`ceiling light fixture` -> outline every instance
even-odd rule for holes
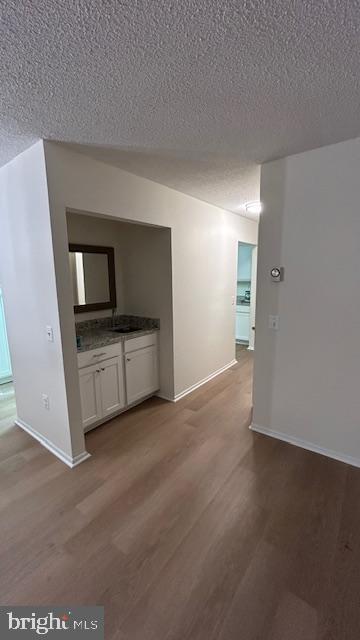
[[[262,203],[259,201],[255,201],[251,202],[245,203],[245,209],[247,213],[252,214],[260,214],[262,211]]]

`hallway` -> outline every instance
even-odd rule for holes
[[[359,520],[360,470],[250,431],[252,353],[239,349],[239,363],[174,405],[154,398],[86,435],[88,450],[93,454],[91,459],[71,471],[18,427],[6,431],[0,439],[0,561],[2,568],[0,597],[3,604],[104,604],[106,640],[253,640],[321,640],[331,638],[357,640],[360,632],[358,589],[360,566]]]

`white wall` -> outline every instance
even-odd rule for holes
[[[0,202],[1,222],[0,245],[0,281],[4,296],[6,319],[15,386],[18,418],[57,448],[70,459],[84,451],[84,439],[82,433],[75,429],[73,436],[70,431],[66,389],[65,384],[54,265],[43,142],[39,142],[0,170]],[[47,343],[45,325],[52,325],[54,332],[54,343]],[[48,394],[50,399],[50,412],[43,408],[42,394]],[[77,415],[76,406],[72,410],[72,420],[75,426]]]
[[[51,214],[57,228],[55,254],[57,276],[62,285],[59,299],[63,330],[65,371],[68,376],[68,394],[75,401],[73,394],[76,359],[73,344],[74,330],[69,321],[69,310],[72,304],[69,268],[67,256],[65,208],[89,212],[171,228],[172,242],[172,271],[173,291],[175,391],[177,395],[233,361],[235,353],[235,308],[232,304],[236,291],[237,247],[238,240],[252,244],[257,244],[257,224],[251,221],[152,182],[99,162],[53,143],[46,142],[45,147]]]
[[[174,394],[173,381],[173,346],[171,242],[169,229],[123,222],[68,212],[67,221],[69,241],[76,243],[95,244],[114,247],[118,309],[119,313],[156,318],[160,318],[160,393],[164,396],[172,398]],[[109,316],[111,312],[107,310],[93,313],[92,317]],[[90,314],[76,314],[77,321],[88,318]]]
[[[171,234],[169,229],[163,228],[158,228],[142,225],[128,224],[123,237],[124,263],[124,285],[125,313],[160,319],[160,395],[170,399],[174,397],[173,322],[172,276],[171,257]]]
[[[360,321],[360,252],[359,248],[360,234],[360,138],[263,165],[261,179],[261,198],[265,206],[260,223],[257,301],[253,424],[278,432],[282,437],[316,448],[325,449],[329,454],[360,464],[360,343],[359,339]],[[285,266],[285,281],[278,284],[271,283],[268,270],[275,265]],[[280,330],[274,333],[268,329],[268,314],[280,314]]]

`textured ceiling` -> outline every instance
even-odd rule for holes
[[[358,1],[336,0],[58,0],[2,0],[0,4],[0,162],[5,163],[40,137],[81,145],[79,150],[126,169],[228,209],[241,212],[244,201],[259,198],[259,162],[360,135],[360,51],[359,40],[360,10]]]

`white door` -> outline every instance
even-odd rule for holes
[[[250,320],[249,324],[250,328],[249,341],[249,349],[254,351],[255,341],[255,326],[256,304],[256,297],[257,275],[257,247],[254,247],[252,253],[252,261],[251,284],[251,290],[250,313]]]
[[[125,406],[125,396],[123,370],[122,365],[122,361],[120,357],[114,357],[99,364],[102,408],[103,417],[107,416],[119,410]]]
[[[127,354],[126,353],[125,360],[127,398],[128,404],[131,404],[159,389],[158,358],[157,346],[150,346]]]
[[[102,417],[100,378],[100,369],[98,364],[79,370],[81,404],[82,414],[82,421],[84,430],[93,423],[101,419]]]

